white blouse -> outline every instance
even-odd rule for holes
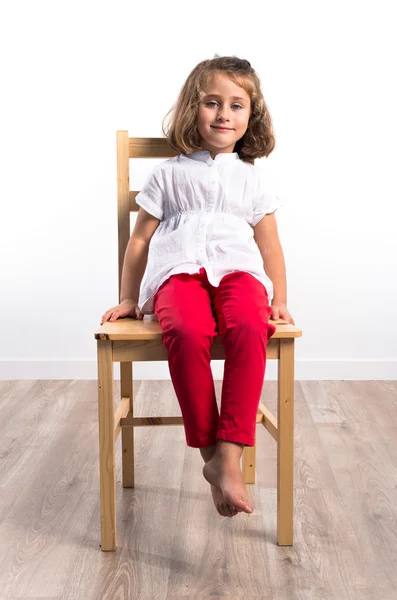
[[[263,267],[263,259],[254,238],[253,228],[264,216],[282,206],[279,198],[269,191],[263,172],[257,167],[240,159],[237,152],[216,154],[214,161],[207,149],[179,155],[163,161],[152,170],[136,198],[136,203],[161,221],[150,241],[147,265],[141,285],[138,306],[143,314],[154,314],[153,299],[161,284],[173,274],[182,273],[199,273],[201,266],[206,269],[209,282],[216,288],[225,275],[237,270],[248,272],[265,286],[270,302],[273,297],[273,286]]]

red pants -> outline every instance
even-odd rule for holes
[[[216,444],[218,438],[251,446],[255,444],[256,417],[265,375],[267,341],[277,329],[267,322],[272,310],[269,305],[267,292],[263,284],[251,275],[243,271],[236,271],[223,277],[218,287],[214,287],[208,280],[206,270],[202,267],[197,274],[184,273],[173,275],[161,285],[154,298],[154,311],[163,333],[163,342],[167,348],[170,374],[183,417],[187,445],[198,448]],[[214,338],[220,332],[225,350],[225,359],[220,414],[219,416],[210,362],[210,348]]]

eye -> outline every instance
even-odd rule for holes
[[[218,103],[214,101],[210,101],[206,103],[206,106],[213,105],[213,104],[217,104]],[[231,106],[238,107],[238,109],[244,108],[243,107],[237,104],[234,104]]]

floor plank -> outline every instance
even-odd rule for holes
[[[135,489],[122,489],[120,438],[116,455],[117,550],[108,554],[100,551],[97,382],[93,381],[1,381],[0,392],[0,599],[95,600],[99,598],[169,599],[201,597],[286,600],[365,599],[394,600],[397,583],[395,560],[397,553],[397,384],[393,381],[304,381],[295,383],[295,427],[294,546],[278,547],[276,540],[276,444],[262,426],[257,428],[256,483],[247,487],[255,505],[252,515],[240,514],[232,519],[222,518],[213,505],[209,484],[202,477],[203,462],[198,449],[187,448],[182,426],[137,428],[135,432]],[[177,415],[181,414],[171,381],[135,381],[135,416]],[[262,402],[276,415],[277,411],[277,382],[267,382],[262,393]],[[222,382],[214,382],[219,405]],[[119,396],[119,381],[114,388]]]

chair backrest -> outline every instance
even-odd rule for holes
[[[139,205],[135,203],[135,198],[139,190],[131,191],[129,187],[129,180],[130,164],[129,159],[134,158],[171,158],[178,154],[170,145],[168,139],[164,138],[128,138],[128,131],[122,130],[117,131],[117,184],[118,206],[118,275],[119,303],[121,295],[121,280],[124,257],[128,242],[131,234],[130,229],[130,213],[139,211]],[[244,159],[248,162],[254,165],[254,159]]]
[[[163,138],[128,138],[128,131],[117,131],[117,186],[118,208],[118,276],[119,302],[121,294],[121,280],[124,257],[128,242],[131,234],[130,229],[130,213],[139,211],[139,205],[135,203],[135,198],[139,190],[131,191],[129,186],[130,158],[170,158],[178,154],[171,147],[167,139]]]

